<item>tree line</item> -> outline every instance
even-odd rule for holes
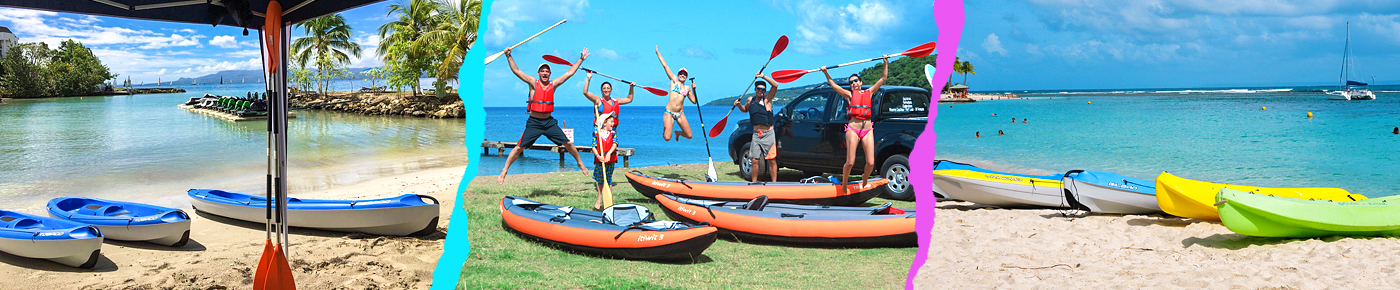
[[[80,43],[70,39],[62,42],[56,50],[41,42],[19,44],[9,48],[4,58],[0,60],[0,94],[16,98],[32,98],[88,95],[99,92],[103,83],[116,76],[93,54],[91,50]]]

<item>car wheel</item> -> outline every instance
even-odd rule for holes
[[[913,192],[908,177],[910,172],[907,155],[895,155],[886,159],[881,168],[881,173],[882,177],[890,181],[882,188],[883,191],[882,196],[889,199],[900,200],[914,200]]]
[[[740,160],[739,164],[741,177],[745,180],[753,180],[751,179],[753,172],[753,160],[748,157],[751,146],[751,142],[747,142],[740,147],[738,157]]]

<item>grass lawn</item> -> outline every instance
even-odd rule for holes
[[[741,243],[725,239],[724,234],[695,261],[663,263],[605,258],[570,251],[538,243],[503,229],[498,205],[504,196],[512,195],[558,205],[591,208],[596,197],[591,177],[573,172],[510,175],[504,185],[496,185],[494,175],[474,179],[460,201],[468,216],[471,253],[461,272],[458,289],[882,289],[901,288],[918,247],[854,249],[805,248]],[[630,168],[618,168],[614,175],[618,183],[613,188],[615,202],[641,204],[651,209],[658,219],[668,220],[660,205],[633,189],[621,173],[636,170],[648,175],[691,180],[703,180],[706,164],[693,164]],[[721,180],[742,181],[733,163],[716,163]],[[796,171],[784,170],[778,175],[781,180],[794,181],[804,177]],[[891,201],[876,197],[864,205],[875,206]],[[896,207],[912,209],[914,202],[894,201]]]

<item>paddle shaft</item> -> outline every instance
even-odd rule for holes
[[[743,95],[747,93],[753,86],[759,78],[755,77],[754,79],[750,81],[743,92],[739,96],[739,98],[743,98]],[[766,70],[766,68],[773,58],[771,57],[757,73],[761,73]],[[726,115],[723,119],[727,119],[727,118],[738,105],[732,105]],[[757,98],[757,95],[753,96]]]
[[[702,136],[704,140],[706,147],[707,157],[712,158],[708,141],[708,130],[706,130],[706,126],[703,117],[703,111],[701,107],[698,103],[698,95],[697,97],[697,101],[695,104],[697,108],[697,113],[699,117],[702,127]],[[692,88],[691,93],[694,94],[699,94]],[[694,78],[690,78],[693,86]],[[713,165],[711,163],[711,168]]]
[[[628,81],[618,78],[604,74],[603,74],[591,69],[580,67],[580,69],[582,69],[588,72],[616,80],[620,82],[631,84],[633,83],[629,81]]]
[[[546,32],[567,21],[567,19],[564,19],[559,22],[529,37],[516,44],[509,47],[508,49],[513,49]],[[484,64],[488,64],[503,55],[505,51],[502,51],[494,54],[486,58]]]

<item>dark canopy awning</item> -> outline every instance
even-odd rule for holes
[[[1365,83],[1356,81],[1352,81],[1348,80],[1347,82],[1346,80],[1346,85],[1351,86],[1366,86],[1369,84]]]
[[[255,29],[260,28],[264,22],[263,16],[269,0],[0,0],[0,6],[42,10],[48,11],[162,21],[233,26]],[[384,0],[279,0],[284,10],[283,21],[295,23]]]

